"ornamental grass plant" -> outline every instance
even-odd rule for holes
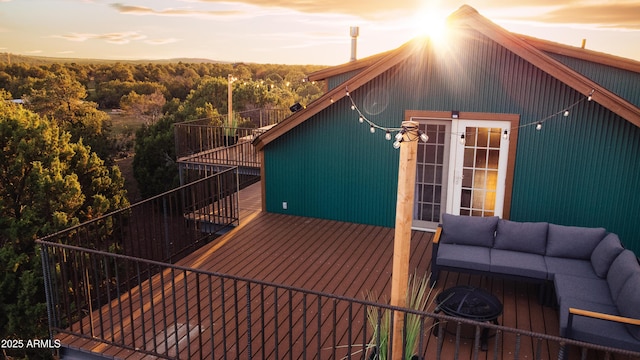
[[[374,360],[385,360],[390,356],[389,351],[389,344],[393,327],[391,321],[392,317],[391,314],[392,310],[375,308],[367,308],[367,316],[369,325],[373,330],[372,336],[367,348],[369,352],[369,359]],[[435,297],[432,297],[434,287],[429,285],[430,276],[421,277],[414,274],[410,276],[407,291],[406,308],[421,312],[426,312],[428,307],[433,303]],[[405,347],[404,352],[406,360],[411,360],[418,351],[419,338],[421,333],[421,326],[425,325],[420,315],[410,313],[405,315],[405,322],[404,341]],[[371,301],[378,301],[377,296],[369,291],[366,298]]]

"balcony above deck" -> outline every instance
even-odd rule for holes
[[[176,156],[181,172],[188,170],[195,170],[209,174],[233,167],[238,167],[238,173],[245,175],[259,175],[261,163],[257,152],[252,142],[257,137],[270,129],[289,114],[288,110],[273,109],[269,110],[259,109],[250,113],[239,113],[246,127],[228,126],[219,125],[228,123],[225,115],[215,118],[209,118],[190,121],[175,124],[174,128],[176,148]]]

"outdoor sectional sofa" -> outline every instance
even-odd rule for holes
[[[607,232],[604,228],[592,228],[564,226],[542,222],[532,223],[504,220],[497,217],[473,217],[444,214],[433,241],[432,264],[432,280],[436,282],[441,269],[510,278],[539,283],[542,289],[555,289],[555,299],[559,307],[560,335],[573,339],[633,351],[640,351],[640,265],[636,256],[632,251],[624,249],[616,234]]]

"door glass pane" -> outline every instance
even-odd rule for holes
[[[492,128],[490,132],[490,137],[489,141],[490,141],[489,147],[494,148],[499,148],[502,134],[500,128]]]
[[[462,180],[460,214],[470,214],[474,216],[493,216],[496,205],[496,195],[498,183],[498,167],[500,155],[501,128],[465,127],[466,134],[463,156]]]
[[[443,175],[448,164],[445,164],[446,152],[448,148],[447,136],[450,131],[447,124],[427,123],[424,122],[419,125],[421,130],[425,132],[429,138],[428,142],[418,142],[418,146],[416,188],[414,210],[414,221],[437,224],[441,221],[440,217],[441,215],[440,211],[443,200]]]

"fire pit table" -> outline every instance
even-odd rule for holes
[[[501,302],[493,295],[482,289],[470,286],[457,286],[445,290],[436,296],[436,305],[435,313],[442,311],[445,315],[483,322],[488,322],[498,325],[497,319],[502,314],[503,306]],[[488,329],[484,327],[481,337],[481,347],[483,351],[487,351]],[[437,336],[438,332],[439,321],[437,319],[432,332]]]

